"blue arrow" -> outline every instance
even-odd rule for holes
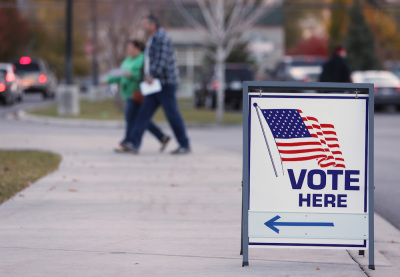
[[[279,234],[279,229],[274,226],[300,226],[327,227],[334,227],[334,225],[333,223],[325,222],[277,222],[275,221],[279,219],[282,218],[278,215],[268,221],[264,223],[264,224],[272,230]]]

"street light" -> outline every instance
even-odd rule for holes
[[[98,86],[99,82],[98,74],[98,70],[97,49],[97,0],[93,0],[91,1],[92,7],[91,11],[92,13],[91,19],[92,23],[92,64],[93,84],[94,86]]]
[[[66,84],[68,85],[72,85],[72,30],[72,19],[73,13],[72,15],[73,4],[73,0],[67,0],[66,5]]]
[[[69,115],[79,115],[79,91],[77,86],[72,84],[72,43],[73,39],[72,35],[73,5],[73,0],[67,0],[66,3],[66,69],[66,85],[59,85],[57,89],[58,114],[62,116]]]

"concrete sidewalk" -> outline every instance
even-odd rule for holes
[[[241,170],[241,153],[205,145],[195,137],[204,137],[207,130],[199,128],[190,130],[194,152],[186,156],[175,156],[157,153],[158,145],[152,138],[146,138],[142,152],[137,156],[113,153],[112,148],[118,140],[117,130],[85,130],[70,128],[59,129],[49,126],[0,121],[2,148],[30,148],[51,150],[59,153],[64,157],[59,170],[45,177],[7,202],[0,206],[0,276],[335,276],[400,276],[400,232],[380,217],[376,215],[376,271],[367,270],[368,257],[359,257],[358,253],[341,250],[249,249],[250,266],[242,269],[240,256]],[[225,132],[215,128],[212,133]]]

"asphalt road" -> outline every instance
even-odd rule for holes
[[[399,144],[400,140],[400,113],[382,113],[375,114],[375,210],[378,213],[399,229],[400,229],[400,148]],[[56,133],[70,133],[86,135],[89,133],[92,135],[109,136],[114,136],[117,144],[122,131],[121,129],[50,126],[38,123],[30,124],[19,121],[2,121],[1,117],[7,113],[16,111],[19,109],[31,108],[47,104],[55,100],[42,100],[41,95],[28,95],[25,102],[11,107],[0,106],[0,140],[1,142],[1,133],[6,132],[9,128],[13,129],[17,128],[21,135],[27,135],[31,132],[42,132],[44,137]],[[189,135],[194,145],[197,143],[205,145],[213,146],[239,153],[242,151],[242,127],[197,127],[189,129]],[[170,149],[174,148],[171,144]],[[107,146],[111,148],[115,146]]]
[[[52,99],[43,99],[42,95],[39,93],[32,93],[28,94],[25,94],[23,102],[19,103],[15,103],[14,105],[10,106],[6,106],[1,103],[0,104],[0,118],[5,116],[7,114],[16,112],[19,110],[33,109],[34,108],[43,106],[54,102],[56,100]]]
[[[395,114],[376,114],[375,119],[375,210],[386,219],[399,229],[400,229],[400,148],[399,144],[400,140],[400,113]]]

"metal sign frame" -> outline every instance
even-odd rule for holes
[[[249,199],[250,195],[249,188],[249,176],[250,172],[249,163],[249,153],[248,149],[249,141],[249,114],[250,110],[249,103],[249,93],[254,93],[267,94],[273,92],[286,92],[302,90],[318,90],[322,92],[343,91],[345,95],[349,95],[368,94],[368,131],[367,135],[368,145],[368,156],[367,160],[368,166],[368,205],[369,224],[368,228],[369,232],[368,242],[369,260],[369,269],[375,269],[374,256],[374,84],[334,83],[322,83],[300,82],[274,82],[266,81],[262,82],[252,81],[247,81],[243,83],[243,161],[242,184],[242,210],[241,249],[240,254],[244,256],[242,266],[249,266],[249,260],[248,255],[249,249]],[[318,92],[314,94],[318,97]]]

